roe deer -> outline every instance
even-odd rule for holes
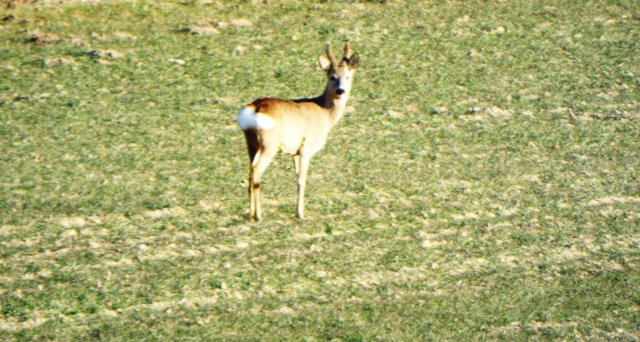
[[[339,62],[335,59],[330,42],[326,44],[326,57],[320,54],[319,59],[320,65],[327,75],[327,81],[324,92],[319,97],[288,100],[269,98],[261,98],[240,108],[236,121],[245,135],[250,161],[249,191],[250,197],[250,219],[260,220],[261,216],[260,183],[261,177],[276,154],[282,152],[293,155],[297,177],[298,191],[297,214],[300,219],[304,218],[304,197],[306,178],[311,158],[323,148],[329,132],[342,116],[349,97],[354,71],[359,64],[359,57],[357,53],[352,54],[349,42],[344,45],[344,56]]]

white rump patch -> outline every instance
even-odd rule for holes
[[[252,129],[267,130],[273,127],[275,123],[274,119],[267,115],[260,114],[255,113],[253,109],[249,107],[243,107],[238,114],[237,118],[237,122],[239,126],[242,130]]]
[[[256,123],[255,113],[251,108],[247,107],[243,107],[238,114],[237,118],[237,122],[239,126],[242,130],[252,129],[257,127],[257,121]]]

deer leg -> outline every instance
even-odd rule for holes
[[[248,150],[250,165],[249,179],[248,183],[249,183],[248,189],[250,200],[250,210],[249,215],[250,219],[253,219],[255,215],[255,195],[253,183],[254,173],[254,165],[259,158],[259,151],[261,147],[256,130],[246,130],[244,132],[246,140]]]
[[[300,155],[298,154],[293,156],[294,163],[296,175],[299,175],[300,165]]]
[[[297,174],[298,176],[297,184],[298,182],[298,193],[297,214],[300,219],[304,219],[304,197],[306,182],[307,174],[309,166],[312,155],[306,154],[300,154],[298,162],[299,165]]]
[[[253,183],[253,168],[251,167],[248,184],[249,182],[249,189],[250,205],[249,218],[254,220],[255,216],[255,193]]]
[[[259,188],[259,181],[256,183],[255,177],[255,167],[260,159],[261,153],[255,153],[254,157],[250,166],[249,184],[250,206],[249,219],[256,219],[256,214],[257,206],[256,208],[257,196],[257,188]],[[257,183],[258,186],[256,188]]]
[[[269,150],[261,150],[258,154],[252,165],[250,185],[252,192],[252,202],[253,206],[249,217],[259,221],[261,217],[261,199],[260,190],[261,186],[260,181],[262,175],[269,165],[277,152],[274,148]]]

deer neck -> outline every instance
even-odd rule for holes
[[[331,118],[333,126],[340,120],[344,113],[346,106],[346,104],[349,98],[349,93],[345,93],[338,98],[334,97],[332,93],[327,88],[323,94],[318,98],[320,106],[326,109]]]

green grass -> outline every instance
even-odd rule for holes
[[[210,2],[106,2],[98,4],[22,5],[4,12],[15,17],[0,24],[0,340],[199,340],[203,339],[300,340],[637,339],[640,335],[640,7],[639,1],[389,1],[385,5],[377,2]],[[263,178],[264,222],[248,222],[247,159],[243,136],[234,123],[238,107],[261,96],[292,98],[319,95],[324,77],[315,63],[327,40],[339,44],[347,38],[362,56],[347,114],[331,134],[327,147],[312,160],[304,223],[295,219],[295,177],[290,157],[278,157]],[[191,35],[182,29],[241,18],[251,20],[253,26],[222,25],[214,35]],[[115,51],[115,58],[95,56],[94,50]],[[36,29],[40,43],[27,42]]]

